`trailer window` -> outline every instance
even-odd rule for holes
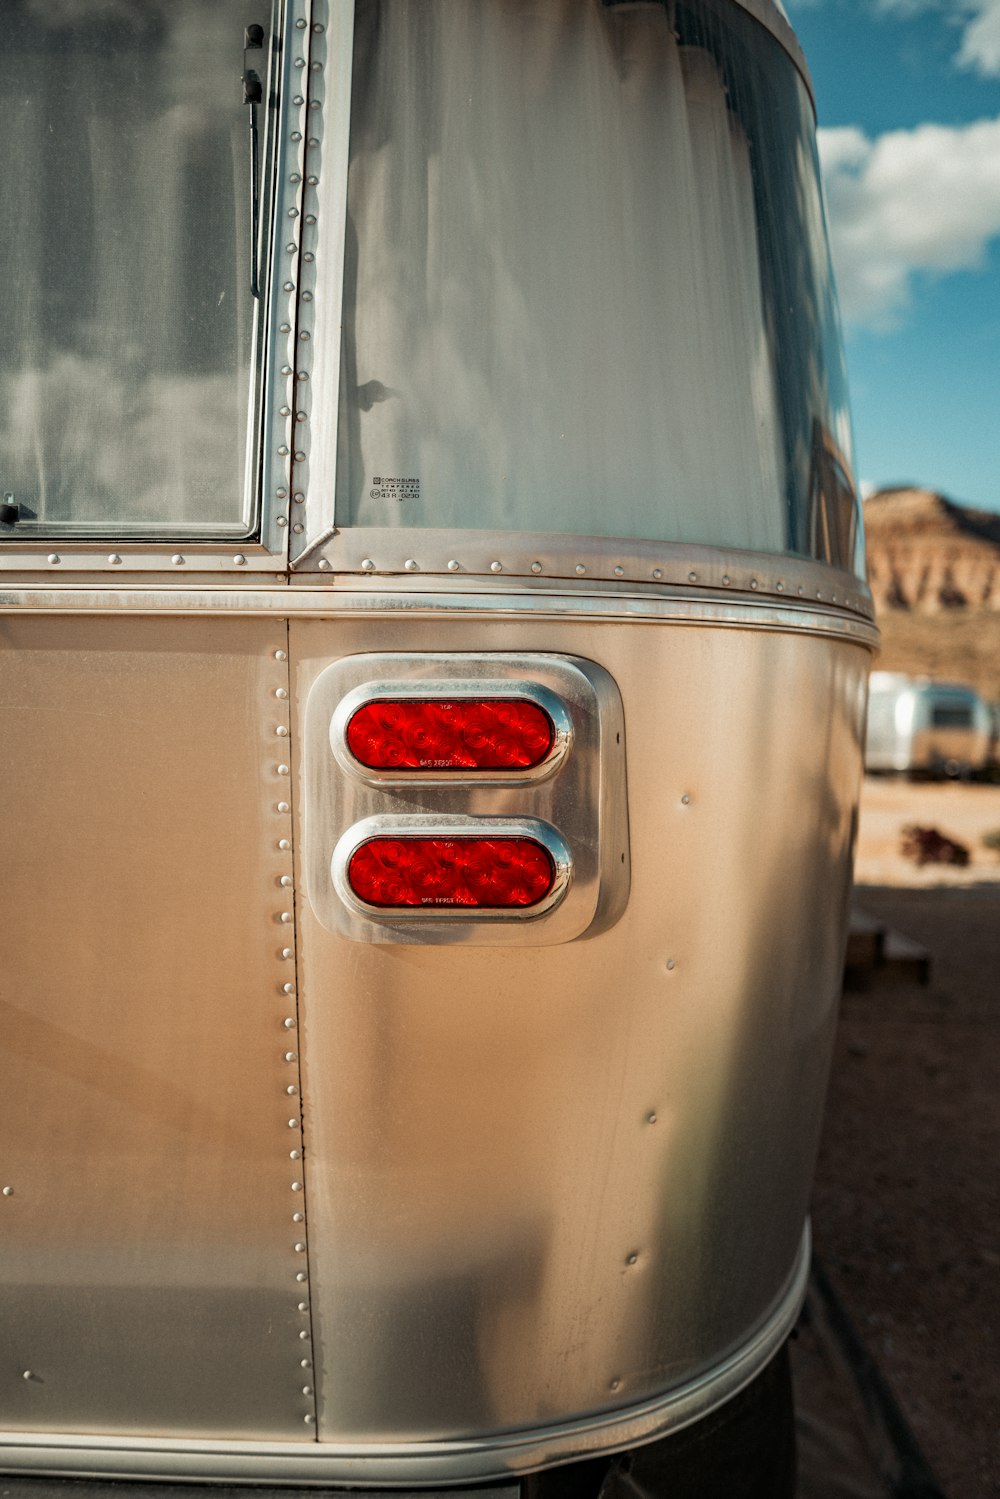
[[[948,703],[940,702],[932,705],[931,716],[931,724],[933,728],[948,729],[964,729],[971,728],[973,723],[973,714],[971,705],[967,703]]]
[[[688,541],[814,556],[848,568],[861,566],[844,377],[808,94],[788,52],[738,5],[706,0],[617,4],[614,0],[483,0],[357,0],[336,518],[341,525],[467,527]]]
[[[249,125],[240,82],[245,26],[260,22],[271,39],[270,0],[4,0],[0,76],[3,116],[0,318],[6,346],[0,380],[0,483],[18,508],[15,523],[0,528],[4,540],[34,533],[154,537],[247,536],[255,527],[251,409],[256,332],[250,285]]]

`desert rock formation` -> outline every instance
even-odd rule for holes
[[[1000,515],[960,506],[935,492],[915,487],[880,490],[864,504],[870,582],[882,637],[878,667],[969,684],[991,700],[1000,700]]]
[[[880,490],[864,504],[870,584],[878,611],[905,609],[927,614],[958,609],[1000,611],[1000,515],[960,506],[934,491],[914,488]]]

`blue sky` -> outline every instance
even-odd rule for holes
[[[806,52],[815,85],[830,222],[847,342],[859,480],[870,487],[909,482],[934,488],[967,505],[1000,511],[1000,0],[789,0],[789,14]]]

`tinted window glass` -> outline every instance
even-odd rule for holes
[[[357,0],[337,514],[340,525],[460,526],[686,541],[794,553],[853,567],[861,561],[844,381],[808,94],[789,55],[735,4],[602,4],[597,0]]]
[[[4,537],[40,531],[124,535],[246,534],[251,527],[247,444],[255,308],[250,294],[249,119],[240,84],[245,25],[271,21],[268,0],[4,0],[0,77],[3,117],[0,319],[4,348],[0,379],[0,483],[19,505],[19,519]]]

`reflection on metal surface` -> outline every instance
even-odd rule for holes
[[[573,657],[525,653],[354,653],[324,668],[310,688],[304,728],[304,840],[309,900],[324,925],[359,940],[379,943],[545,944],[569,941],[618,919],[628,894],[628,847],[624,730],[619,692],[602,667]],[[429,694],[533,699],[548,712],[557,730],[552,755],[533,771],[468,774],[381,775],[367,771],[351,756],[345,741],[346,725],[359,703],[379,696],[424,698]],[[552,858],[557,877],[544,902],[522,909],[456,911],[450,907],[375,911],[358,899],[347,876],[347,862],[365,838],[376,833],[433,835],[449,830],[454,835],[538,837]]]
[[[818,419],[849,453],[850,433],[809,100],[801,77],[774,38],[791,36],[771,8],[696,3],[679,7],[550,5],[542,12],[487,4],[472,16],[439,0],[415,10],[362,0],[355,25],[346,261],[339,214],[330,222],[331,281],[324,281],[322,221],[319,255],[324,298],[344,303],[343,330],[331,315],[316,324],[328,371],[316,387],[316,432],[331,467],[339,428],[337,526],[395,528],[417,537],[425,526],[525,528],[543,511],[551,527],[573,533],[605,530],[609,503],[628,536],[809,554],[809,437]],[[333,517],[311,514],[303,555],[328,548]],[[852,571],[859,561],[853,552],[834,561]],[[423,60],[417,74],[407,65],[415,47]]]
[[[6,0],[0,86],[6,104],[2,318],[12,337],[2,379],[4,481],[19,497],[21,517],[4,539],[34,533],[245,535],[253,528],[255,438],[252,427],[256,333],[249,279],[249,224],[245,128],[238,90],[230,86],[248,22],[269,23],[262,74],[268,79],[272,32],[270,0],[223,0],[208,9],[196,0],[146,0],[142,6],[42,5]],[[274,110],[266,108],[268,143],[274,144]],[[264,99],[276,97],[275,78]]]
[[[630,1448],[663,1432],[683,1429],[744,1388],[778,1350],[791,1331],[806,1290],[809,1262],[809,1234],[805,1229],[791,1273],[764,1324],[705,1377],[695,1379],[658,1398],[562,1423],[546,1422],[531,1430],[498,1432],[479,1439],[459,1440],[406,1438],[361,1444],[227,1443],[93,1439],[53,1436],[40,1439],[0,1432],[0,1470],[108,1477],[152,1477],[361,1486],[460,1483],[531,1472],[547,1465]]]
[[[861,749],[868,649],[856,640],[811,634],[794,608],[789,629],[754,629],[752,606],[736,617],[645,621],[588,614],[581,599],[574,615],[420,613],[419,638],[428,678],[442,678],[435,656],[476,643],[484,659],[567,654],[599,661],[620,689],[627,732],[631,875],[628,903],[617,922],[585,941],[520,946],[358,942],[322,924],[313,887],[300,915],[306,1119],[320,1441],[336,1446],[394,1441],[401,1435],[462,1441],[636,1405],[698,1380],[708,1410],[722,1361],[767,1318],[795,1257],[807,1202],[835,1015]],[[312,726],[306,698],[334,658],[370,681],[366,660],[412,645],[415,620],[381,593],[378,612],[290,622],[296,700],[307,754],[329,734],[329,711]],[[327,816],[316,816],[315,769],[309,768],[299,830],[309,843]]]

